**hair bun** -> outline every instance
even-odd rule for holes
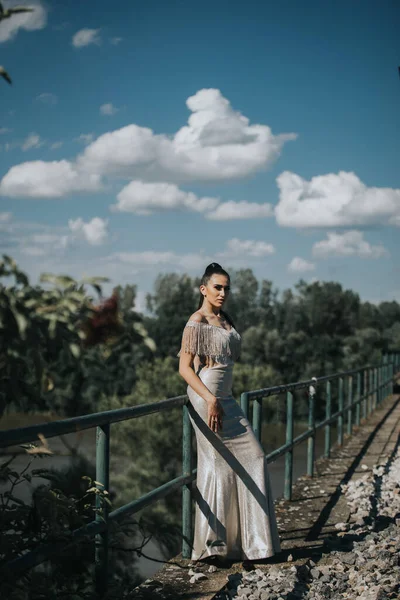
[[[205,273],[207,273],[211,271],[215,271],[217,269],[222,269],[222,267],[217,263],[214,262],[210,264],[206,267]]]

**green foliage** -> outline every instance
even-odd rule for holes
[[[109,502],[106,491],[98,488],[90,477],[84,477],[87,481],[86,485],[80,480],[79,493],[75,495],[63,485],[63,474],[41,468],[32,469],[32,463],[48,452],[42,452],[48,447],[29,444],[27,450],[30,456],[24,469],[20,473],[13,468],[14,455],[0,465],[0,482],[8,488],[0,494],[0,571],[11,560],[46,544],[56,544],[68,542],[73,531],[92,521],[97,511]],[[9,580],[6,569],[1,574],[0,592],[4,598],[25,599],[27,590],[34,589],[36,598],[50,599],[63,594],[68,597],[83,598],[94,597],[90,592],[92,585],[92,565],[94,557],[94,541],[90,540],[60,554],[52,554],[49,560],[42,565],[28,571],[19,576],[13,575]],[[33,489],[32,503],[26,504],[18,495],[18,486],[24,483],[33,484],[37,478],[49,480],[50,484],[39,484]],[[94,496],[99,498],[99,509],[94,508]]]
[[[162,357],[175,356],[179,350],[183,328],[190,315],[197,309],[199,293],[195,286],[196,282],[186,275],[181,276],[173,273],[158,276],[154,285],[154,295],[147,295],[147,307],[153,316],[145,319],[145,325],[150,336],[155,342],[157,348],[156,355]]]
[[[122,504],[138,497],[180,474],[181,470],[182,422],[182,409],[178,408],[155,413],[147,416],[122,422],[113,426],[115,433],[111,438],[112,454],[118,455],[119,464],[122,459],[125,466],[113,477],[113,484],[117,492],[118,503]],[[138,377],[133,394],[123,400],[119,406],[135,406],[141,404],[154,403],[167,398],[185,394],[187,385],[178,373],[177,360],[170,357],[165,359],[157,358],[152,362],[143,363],[138,368],[137,373]],[[154,508],[154,512],[162,512],[173,517],[171,522],[175,522],[178,515],[177,510],[178,503],[176,497],[168,497],[165,506],[161,503]],[[104,404],[100,407],[104,410]]]
[[[10,257],[4,256],[0,266],[0,277],[13,284],[0,286],[0,364],[2,385],[0,389],[0,417],[6,407],[23,412],[52,410],[57,413],[72,416],[96,411],[98,399],[101,394],[128,395],[132,390],[136,380],[135,364],[150,358],[155,348],[144,327],[142,317],[133,310],[136,288],[128,286],[116,290],[121,299],[120,306],[121,335],[110,343],[88,348],[81,346],[84,335],[81,326],[93,313],[93,298],[87,295],[84,285],[91,285],[100,295],[101,285],[105,278],[87,278],[78,283],[69,276],[41,275],[41,282],[47,285],[50,289],[30,285],[27,277]]]

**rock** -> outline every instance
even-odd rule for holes
[[[342,561],[346,564],[350,565],[354,565],[356,561],[356,555],[353,553],[345,553],[342,558]]]
[[[238,588],[238,592],[241,595],[246,597],[252,593],[252,588],[248,587],[241,587],[243,588]]]
[[[287,558],[287,562],[292,562],[293,560],[293,558],[292,554],[289,554]]]
[[[312,568],[310,572],[310,576],[311,575],[313,579],[317,579],[322,575],[321,571],[317,568]]]
[[[197,583],[202,580],[207,579],[207,576],[203,573],[196,573],[191,577],[190,582],[192,584]]]

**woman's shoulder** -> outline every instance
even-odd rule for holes
[[[188,321],[198,323],[205,323],[206,325],[207,321],[205,317],[204,317],[200,311],[196,311],[189,317]]]

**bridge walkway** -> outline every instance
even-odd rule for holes
[[[299,566],[311,558],[316,563],[334,549],[341,536],[346,535],[335,528],[336,523],[352,523],[352,518],[349,507],[341,489],[341,485],[364,476],[375,464],[385,464],[399,445],[400,431],[400,394],[394,394],[385,399],[368,418],[362,421],[359,428],[354,427],[352,436],[345,436],[342,448],[334,445],[328,458],[320,458],[315,461],[314,477],[303,476],[298,479],[293,487],[292,501],[279,499],[275,502],[278,524],[282,545],[282,553],[271,559],[257,563],[256,567],[266,571],[275,563],[281,567],[291,568],[294,564]],[[228,569],[219,569],[213,573],[208,572],[208,565],[195,570],[204,572],[207,577],[194,584],[190,582],[191,562],[179,556],[166,563],[153,579],[133,590],[131,598],[137,600],[156,600],[160,599],[179,600],[211,600],[226,584],[228,575],[243,571],[242,563],[235,563]]]

